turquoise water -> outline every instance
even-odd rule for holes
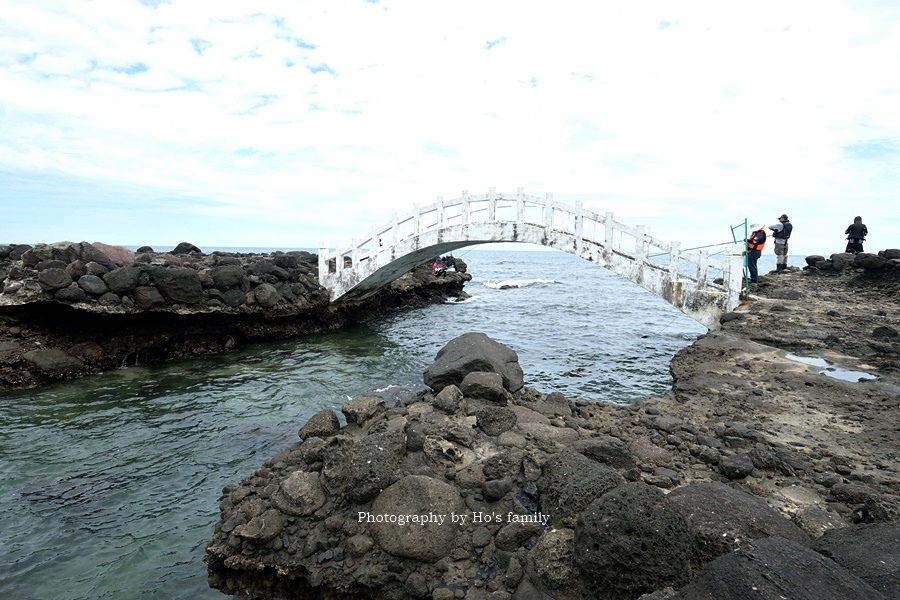
[[[327,406],[338,410],[349,397],[390,384],[422,388],[422,373],[439,349],[452,338],[468,331],[481,331],[517,350],[529,387],[597,400],[625,403],[669,389],[668,360],[706,330],[673,308],[630,283],[573,256],[555,252],[497,252],[459,251],[474,278],[465,288],[473,297],[468,301],[399,312],[344,332],[252,347],[228,355],[157,367],[130,367],[74,382],[0,396],[0,596],[18,599],[92,599],[103,598],[180,599],[223,598],[207,586],[203,552],[218,516],[218,499],[222,486],[246,477],[266,459],[296,441],[296,430],[315,412]]]

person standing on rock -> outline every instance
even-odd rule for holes
[[[792,227],[787,214],[783,214],[778,218],[778,223],[768,226],[773,232],[772,236],[773,240],[774,252],[776,256],[776,273],[780,273],[787,268],[788,250],[788,241],[792,231]]]
[[[759,224],[754,224],[750,226],[750,232],[747,241],[747,250],[749,277],[750,283],[758,283],[758,273],[757,262],[761,255],[765,244],[767,235],[764,227]]]
[[[863,243],[868,232],[866,225],[862,223],[861,216],[856,216],[853,223],[847,228],[845,232],[848,236],[848,243],[845,252],[855,254],[863,252]]]

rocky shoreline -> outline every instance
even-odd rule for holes
[[[763,276],[746,303],[722,318],[722,330],[709,333],[672,359],[672,392],[627,406],[590,402],[528,388],[514,351],[474,332],[450,341],[423,374],[429,391],[357,396],[342,408],[344,424],[332,410],[321,411],[299,430],[300,441],[271,459],[240,483],[226,487],[220,501],[221,518],[206,551],[211,586],[238,599],[341,598],[602,599],[883,599],[900,597],[900,310],[900,272],[893,257],[833,257],[809,257],[809,267]]]
[[[463,287],[471,278],[463,261],[457,260],[457,269],[435,278],[430,263],[417,267],[368,299],[335,307],[329,304],[328,292],[318,284],[318,256],[307,252],[278,252],[269,254],[205,252],[186,242],[167,252],[156,252],[148,246],[137,250],[97,243],[60,242],[52,244],[0,245],[0,390],[33,387],[135,364],[153,364],[234,350],[251,343],[288,339],[307,334],[334,331],[390,310],[432,304],[467,296]]]

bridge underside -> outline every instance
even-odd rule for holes
[[[547,229],[543,226],[511,222],[496,221],[452,226],[419,234],[361,260],[355,269],[342,269],[338,264],[335,273],[329,273],[326,278],[334,302],[345,302],[366,298],[418,265],[463,247],[487,243],[505,242],[537,244],[573,254],[616,273],[659,296],[709,329],[718,329],[720,316],[733,308],[727,289],[681,275],[673,281],[668,269],[609,248],[592,240],[580,239],[569,233]]]

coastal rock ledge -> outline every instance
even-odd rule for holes
[[[900,598],[900,485],[890,440],[868,455],[878,466],[877,476],[854,439],[843,445],[812,430],[806,439],[794,439],[794,430],[780,432],[779,412],[803,432],[802,417],[776,407],[766,391],[751,395],[749,406],[728,398],[729,389],[753,385],[732,374],[717,381],[710,401],[705,368],[736,370],[730,360],[744,351],[759,353],[754,343],[717,331],[672,366],[677,391],[628,406],[569,399],[558,393],[545,394],[525,386],[515,351],[477,332],[450,341],[424,373],[427,390],[355,397],[342,407],[346,425],[329,408],[315,415],[299,431],[300,440],[274,457],[238,485],[227,485],[220,500],[221,517],[206,551],[210,585],[237,599],[582,599],[622,600],[783,598],[819,600]],[[880,395],[897,389],[868,387],[868,398],[896,418],[899,409]],[[826,385],[824,376],[801,375],[797,389]],[[779,394],[795,389],[779,379]],[[815,410],[805,405],[792,410],[801,415]]]
[[[418,266],[366,300],[332,307],[327,290],[318,283],[318,256],[309,252],[239,253],[214,252],[208,255],[186,241],[167,253],[143,247],[136,252],[124,247],[84,241],[34,245],[0,244],[0,390],[35,386],[129,365],[157,363],[194,356],[225,352],[253,342],[280,340],[318,332],[332,331],[388,310],[468,297],[462,286],[471,279],[463,260],[456,259],[456,270],[434,277],[430,264]]]

